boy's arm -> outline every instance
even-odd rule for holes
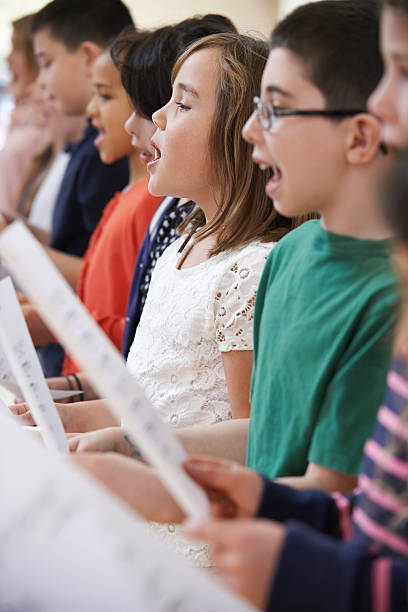
[[[305,490],[317,488],[327,492],[340,491],[347,493],[351,493],[357,486],[357,477],[330,469],[313,463],[309,463],[306,472],[303,476],[293,477],[286,477],[278,478],[276,482],[301,490]]]
[[[70,285],[74,291],[76,291],[83,263],[83,258],[63,252],[44,245],[44,249],[48,255],[65,279]]]
[[[249,418],[237,418],[205,426],[196,426],[179,429],[174,431],[174,433],[184,447],[188,454],[198,454],[214,456],[232,460],[245,465],[249,422]]]

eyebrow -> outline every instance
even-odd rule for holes
[[[278,93],[284,96],[289,98],[293,98],[295,96],[289,92],[277,86],[273,85],[268,85],[266,88],[266,92],[269,93]]]
[[[198,98],[199,96],[197,91],[190,85],[183,83],[178,83],[177,86],[179,88],[186,92],[191,94]]]

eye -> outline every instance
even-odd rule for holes
[[[177,102],[177,100],[175,103],[180,111],[183,111],[190,110],[190,107],[189,107],[185,105],[181,102]]]
[[[100,94],[100,98],[105,101],[108,101],[112,99],[112,96],[108,94]]]

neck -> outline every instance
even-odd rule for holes
[[[372,173],[367,175],[354,177],[349,181],[345,181],[337,191],[335,199],[326,207],[320,211],[322,224],[327,231],[338,234],[360,239],[375,240],[382,240],[392,237],[392,233],[386,224],[381,213],[380,204],[380,183],[378,175],[374,178]]]
[[[128,155],[130,176],[129,179],[129,184],[132,185],[141,180],[145,178],[147,174],[146,166],[141,162],[140,157],[140,151],[134,150]]]

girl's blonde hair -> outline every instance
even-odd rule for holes
[[[242,138],[241,132],[243,127],[253,110],[253,97],[259,93],[261,79],[268,55],[268,46],[265,41],[240,34],[226,33],[208,36],[194,43],[184,51],[175,64],[172,75],[172,84],[182,65],[192,54],[205,49],[219,49],[220,53],[218,61],[219,79],[216,97],[216,112],[210,134],[209,153],[213,174],[221,192],[217,215],[206,225],[204,213],[197,207],[179,227],[179,233],[189,236],[181,250],[193,234],[196,243],[211,234],[217,233],[217,242],[208,255],[213,256],[225,250],[236,248],[257,239],[267,242],[276,241],[288,231],[310,217],[299,219],[286,219],[277,213],[272,202],[265,193],[265,184],[272,174],[271,170],[263,171],[251,161],[251,145]]]
[[[33,72],[35,75],[38,74],[38,65],[35,57],[32,39],[30,33],[31,22],[34,14],[30,14],[12,21],[13,30],[24,53],[29,70]]]

